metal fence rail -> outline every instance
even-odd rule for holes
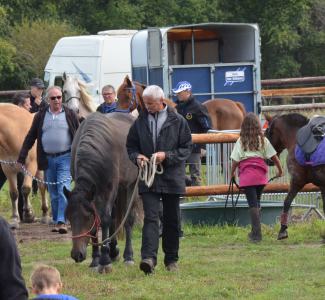
[[[230,156],[235,143],[215,143],[215,144],[206,144],[206,173],[207,185],[229,184],[230,180],[231,161]],[[294,198],[293,204],[307,209],[306,218],[313,209],[320,217],[324,218],[319,210],[322,204],[320,192],[301,192]],[[286,164],[286,159],[287,153],[283,152],[280,157],[285,175],[281,178],[277,178],[271,183],[289,183],[290,177]],[[277,201],[282,202],[287,194],[285,193],[264,193],[262,197],[262,201]],[[226,196],[218,195],[210,195],[207,200],[213,201],[217,201],[224,198]],[[269,178],[275,177],[276,168],[274,167],[269,167]],[[245,198],[242,194],[240,197]]]

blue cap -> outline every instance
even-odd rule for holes
[[[192,89],[192,85],[187,81],[180,81],[180,83],[179,81],[174,89],[172,89],[172,92],[176,94],[186,90],[190,90]]]

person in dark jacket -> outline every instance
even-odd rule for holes
[[[206,133],[211,127],[211,121],[206,108],[198,101],[194,97],[192,94],[192,87],[190,83],[186,81],[182,81],[177,84],[177,86],[172,90],[174,94],[176,94],[178,99],[176,108],[178,112],[186,119],[190,127],[191,133]],[[189,165],[190,176],[190,180],[187,179],[187,185],[197,186],[201,184],[201,150],[202,146],[199,144],[193,144],[192,152],[187,162]]]
[[[45,88],[44,82],[41,79],[37,78],[33,78],[30,83],[30,103],[31,107],[30,110],[31,113],[35,113],[42,109],[46,107],[46,101],[44,101],[42,96]]]
[[[24,280],[22,276],[21,263],[15,239],[11,231],[8,223],[0,216],[0,299],[11,300],[28,300],[28,292]]]
[[[48,185],[48,190],[50,195],[53,221],[57,226],[51,231],[62,233],[67,233],[66,221],[64,214],[67,202],[63,192],[63,186],[69,189],[71,182],[70,176],[71,146],[74,135],[79,125],[78,116],[70,109],[62,105],[62,89],[56,85],[48,88],[46,97],[50,104],[44,109],[40,110],[35,116],[30,129],[25,139],[17,161],[22,164],[24,164],[29,151],[37,138],[37,161],[39,170],[45,170],[45,175],[46,181],[59,183]]]
[[[156,164],[162,163],[163,169],[163,174],[156,174],[151,187],[146,186],[144,182],[140,182],[139,187],[139,192],[142,196],[144,212],[144,223],[142,231],[142,240],[140,269],[146,274],[152,273],[157,262],[157,255],[159,244],[159,215],[160,199],[162,199],[163,207],[163,220],[162,247],[165,255],[164,262],[167,270],[172,271],[177,270],[177,266],[179,245],[179,222],[180,218],[179,199],[185,192],[185,162],[191,152],[192,143],[190,130],[185,119],[172,108],[168,107],[163,103],[164,95],[162,90],[159,86],[153,85],[147,87],[143,93],[143,99],[146,107],[146,111],[141,112],[138,118],[130,129],[127,139],[126,145],[130,160],[141,166],[146,162],[154,155],[156,155]]]

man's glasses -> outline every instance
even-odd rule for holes
[[[62,99],[62,96],[53,96],[49,98],[51,99],[49,100],[53,100],[53,101],[57,99],[60,100]]]

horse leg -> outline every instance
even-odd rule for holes
[[[48,200],[46,196],[46,186],[45,184],[38,181],[37,182],[39,191],[40,191],[41,198],[41,202],[42,216],[41,223],[45,224],[49,224],[51,220],[49,215],[49,211]],[[43,172],[38,170],[36,174],[36,177],[42,180],[44,179],[44,174]]]
[[[93,242],[92,249],[92,261],[90,265],[88,266],[91,268],[97,270],[99,263],[100,253],[98,243],[98,237],[94,238],[92,238],[92,244]]]
[[[294,185],[291,181],[289,191],[285,199],[284,204],[283,211],[280,218],[281,226],[280,230],[278,234],[278,238],[276,239],[280,240],[288,238],[288,234],[287,230],[288,226],[288,215],[291,204],[293,200],[299,191],[303,186],[300,186]]]
[[[112,262],[109,255],[109,243],[107,240],[101,247],[101,254],[99,260],[98,272],[101,273],[108,273],[112,272]],[[109,218],[108,223],[107,221],[103,221],[104,218],[100,218],[102,219],[102,241],[106,240],[108,236],[108,231],[110,222],[112,222],[111,217],[110,215]]]
[[[9,187],[9,192],[11,200],[12,208],[12,214],[10,223],[10,227],[14,229],[18,228],[20,219],[19,220],[18,203],[18,199],[17,178],[17,174],[11,170],[5,167],[3,167],[4,174],[6,175],[8,181]]]
[[[132,206],[130,209],[126,208],[126,214],[129,209],[129,214],[124,225],[125,235],[126,239],[125,244],[123,255],[125,265],[134,265],[133,253],[132,240],[132,234],[133,228],[135,221],[136,215],[137,203],[139,203],[138,187],[136,184],[132,184],[126,191],[126,197],[127,203],[131,203],[133,200]],[[136,198],[132,199],[132,196]]]
[[[22,194],[24,198],[23,218],[23,221],[27,223],[31,223],[34,221],[35,217],[33,211],[32,206],[29,199],[29,195],[31,191],[32,183],[32,179],[30,176],[26,175],[24,176],[24,180],[22,188]]]
[[[109,244],[109,255],[112,261],[118,261],[120,257],[119,254],[119,249],[117,245],[117,239],[115,235],[110,241]],[[116,228],[115,224],[116,218],[115,212],[116,214],[115,207],[114,207],[112,211],[112,221],[110,222],[109,231],[110,235],[111,235],[115,232]]]

